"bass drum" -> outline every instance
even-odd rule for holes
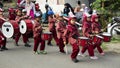
[[[10,38],[14,36],[15,34],[16,36],[18,32],[19,34],[19,26],[17,22],[13,20],[8,21],[10,22],[4,22],[2,26],[2,31],[3,35],[7,38]]]
[[[30,32],[34,31],[33,30],[33,25],[34,21],[32,20],[27,19],[25,20],[21,20],[19,25],[20,29],[20,33],[23,34]]]

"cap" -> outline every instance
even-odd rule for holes
[[[27,10],[25,9],[23,9],[22,12],[27,12]]]

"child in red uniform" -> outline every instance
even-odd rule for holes
[[[33,23],[33,28],[34,42],[34,51],[36,55],[36,53],[38,54],[42,53],[40,54],[48,54],[46,53],[48,52],[44,51],[45,47],[45,40],[42,40],[41,36],[43,32],[42,33],[43,29],[40,22],[41,17],[39,13],[36,13],[35,16],[34,25]],[[40,49],[40,53],[38,50],[37,52],[37,49],[39,45],[39,43],[41,43]]]
[[[65,31],[63,37],[64,35],[64,40],[63,38],[64,42],[65,45],[67,40],[65,39],[68,38],[68,42],[72,45],[72,50],[73,48],[71,56],[72,61],[76,63],[77,62],[79,62],[78,58],[77,60],[77,55],[79,52],[79,46],[77,40],[77,39],[80,35],[76,25],[75,26],[76,18],[77,17],[71,17],[68,22],[68,25],[66,30]]]
[[[87,14],[86,17],[88,17],[84,20],[83,24],[84,22],[82,32],[83,32],[83,36],[91,38],[90,39],[88,42],[89,44],[83,47],[81,53],[81,55],[82,53],[83,55],[88,48],[88,52],[91,59],[98,59],[98,57],[94,56],[94,51],[91,37],[93,37],[92,33],[91,20],[91,15]]]
[[[19,23],[23,18],[24,20],[24,17],[22,15],[22,11],[23,10],[19,9],[15,12],[17,12],[17,15],[15,20]],[[31,47],[28,43],[28,38],[26,34],[22,34],[23,38],[23,42],[26,44],[23,46],[27,47]],[[16,36],[15,38],[15,42],[18,47],[18,42],[21,35],[20,31]]]
[[[98,23],[98,19],[99,19],[97,14],[93,14],[91,19],[92,21],[92,33],[97,34],[101,32],[101,26],[99,22]],[[104,53],[101,47],[100,46],[102,43],[102,41],[95,41],[97,42],[93,42],[95,43],[94,48],[94,49],[97,48],[97,49],[101,55],[104,55]]]
[[[63,40],[63,34],[66,29],[66,23],[65,23],[62,15],[60,16],[58,16],[57,24],[56,25],[57,37],[59,41],[58,40],[59,44],[58,45],[61,53],[65,53],[64,50],[64,45],[65,47]]]
[[[53,16],[54,15],[53,11],[48,11],[48,16],[49,14],[48,21],[49,22],[48,25],[49,31],[52,32],[52,35],[57,45],[58,45],[58,40],[56,31],[55,26],[56,21]],[[48,40],[48,43],[47,44],[51,46],[52,45],[51,42],[52,39]]]
[[[6,39],[3,34],[1,30],[2,26],[2,25],[6,20],[3,16],[3,9],[0,8],[0,51],[7,50],[9,49],[7,48],[6,47]]]

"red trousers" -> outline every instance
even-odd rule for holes
[[[75,59],[76,58],[78,54],[80,49],[79,50],[79,46],[76,42],[75,44],[71,44],[72,46],[72,50],[71,59]]]
[[[59,39],[58,40],[59,43],[58,44],[60,51],[60,52],[64,52],[64,45],[65,47],[63,39],[61,38]]]
[[[27,34],[22,34],[24,44],[25,43],[29,42],[28,41],[28,39]],[[17,33],[19,34],[15,37],[15,41],[17,44],[21,35],[21,33]]]
[[[41,42],[40,50],[44,50],[45,48],[45,41],[41,39],[40,35],[39,37],[35,38],[34,39],[34,51],[37,51],[39,45]]]
[[[99,41],[95,42],[94,46],[94,50],[96,47],[99,53],[103,53],[103,51],[101,47],[102,41],[101,40],[97,40]]]
[[[0,33],[0,37],[1,35],[0,42],[0,47],[5,46],[6,46],[6,39],[2,33],[1,31]],[[4,40],[1,39],[4,38]]]
[[[94,45],[93,45],[91,40],[87,42],[91,43],[84,46],[83,47],[81,51],[82,55],[83,54],[87,51],[85,50],[88,50],[89,56],[94,56]]]
[[[49,32],[52,32],[52,35],[57,45],[59,44],[59,39],[58,41],[56,30],[54,30]],[[51,40],[52,40],[53,39],[48,40],[48,44],[51,44]]]
[[[0,40],[0,47],[6,46],[6,38],[3,39],[5,40]]]

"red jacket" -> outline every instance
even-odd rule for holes
[[[96,18],[98,18],[98,15],[94,14],[94,16],[93,14],[91,19],[92,23],[92,32],[98,31],[99,33],[101,29],[101,27],[100,23],[95,21]]]
[[[59,39],[63,37],[63,33],[64,33],[66,28],[66,24],[62,21],[59,21],[56,26],[57,36]]]
[[[39,38],[41,36],[43,28],[42,27],[40,23],[36,21],[34,21],[33,28],[33,32],[34,36],[32,37],[36,38]]]
[[[91,22],[86,22],[88,21],[84,22],[83,29],[82,27],[83,36],[88,37],[90,37],[90,35],[92,32]]]
[[[78,30],[76,26],[74,25],[70,25],[72,24],[68,25],[66,30],[65,31],[63,35],[64,36],[63,40],[66,42],[67,41],[66,38],[68,38],[68,42],[71,44],[73,44],[77,43],[77,39],[80,35]]]
[[[55,29],[55,19],[49,17],[48,20],[49,23],[48,24],[49,31],[54,31]]]

